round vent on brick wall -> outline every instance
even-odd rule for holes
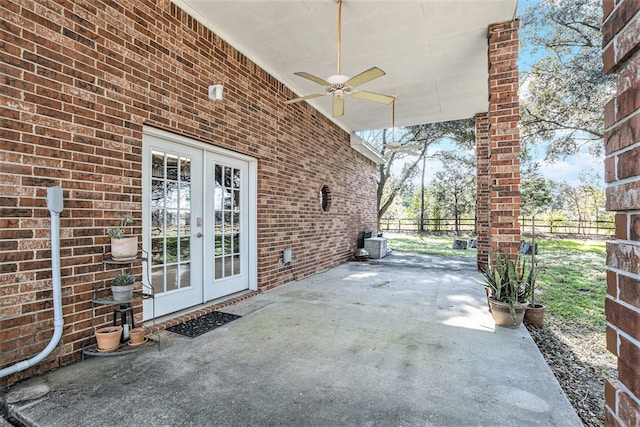
[[[328,211],[330,207],[331,201],[331,194],[327,185],[325,185],[321,188],[320,195],[320,204],[322,208],[323,211]]]

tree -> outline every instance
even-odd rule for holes
[[[604,132],[604,105],[614,95],[614,78],[602,75],[601,45],[602,9],[600,0],[541,0],[526,8],[522,14],[520,36],[524,51],[537,58],[528,72],[522,73],[521,94],[521,134],[522,152],[526,157],[531,144],[548,142],[546,149],[546,158],[552,161],[585,150],[594,155],[600,155],[602,151],[602,140]]]
[[[471,172],[458,167],[455,163],[445,163],[445,170],[437,172],[431,184],[433,191],[436,203],[444,214],[453,216],[456,235],[460,233],[460,220],[466,214],[471,214],[475,208],[476,190],[476,180],[475,171]]]
[[[560,186],[561,190],[561,198],[564,204],[563,208],[569,217],[578,221],[578,232],[586,233],[585,224],[588,221],[597,221],[599,218],[599,211],[604,206],[605,198],[605,194],[598,184],[601,179],[597,174],[579,174],[579,180],[580,184],[577,186],[573,186],[565,182]]]
[[[419,145],[422,147],[415,149],[416,156],[399,151],[390,150],[385,144],[393,140],[395,132],[391,129],[385,129],[376,136],[369,136],[368,140],[379,147],[380,154],[386,157],[387,162],[379,166],[379,181],[377,191],[378,213],[378,223],[397,197],[408,193],[408,186],[410,182],[419,172],[418,166],[423,158],[428,155],[428,147],[447,139],[462,147],[472,146],[475,142],[475,136],[474,131],[475,123],[473,119],[465,119],[453,121],[412,126],[404,128],[397,132],[400,136],[397,141],[405,145]],[[394,165],[400,162],[404,162],[400,175],[392,179]],[[435,154],[430,157],[439,156]]]
[[[534,217],[547,210],[553,202],[553,197],[551,193],[551,182],[539,176],[533,176],[522,180],[520,185],[521,199],[521,211],[523,216],[527,216]]]

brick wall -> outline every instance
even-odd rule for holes
[[[489,223],[489,128],[487,112],[475,115],[476,154],[477,168],[477,187],[476,206],[477,238],[477,262],[478,268],[483,269],[488,265],[490,246]]]
[[[258,158],[258,288],[270,288],[325,269],[350,259],[359,230],[376,227],[376,184],[370,177],[376,166],[350,148],[349,136],[305,103],[286,106],[282,102],[295,96],[290,90],[167,0],[54,2],[3,2],[2,50],[0,104],[2,108],[0,164],[0,368],[36,355],[47,343],[53,331],[51,290],[49,216],[46,204],[46,187],[59,185],[64,189],[65,209],[61,216],[64,337],[52,356],[36,367],[0,381],[4,385],[79,358],[82,343],[90,335],[92,290],[101,280],[101,254],[108,243],[105,228],[116,225],[125,212],[134,213],[136,234],[141,235],[141,155],[143,125],[152,126]],[[208,99],[207,86],[216,83],[225,84],[225,100],[215,104]],[[299,258],[291,270],[279,264],[280,253],[289,246]],[[319,203],[319,191],[325,183],[331,191],[331,210],[323,212]],[[100,321],[108,319],[104,309]]]
[[[635,219],[640,217],[640,163],[637,158],[640,148],[640,56],[638,51],[640,46],[640,3],[632,0],[604,0],[603,5],[604,18],[603,33],[603,53],[604,73],[617,75],[617,94],[605,107],[605,158],[606,204],[607,210],[616,212],[616,240],[607,243],[607,278],[608,290],[605,306],[607,321],[607,347],[618,359],[618,378],[608,380],[605,386],[606,409],[605,424],[609,426],[640,426],[640,230],[634,228]]]
[[[518,36],[519,20],[490,25],[488,35],[489,77],[489,153],[489,230],[491,251],[516,254],[519,247],[520,233],[519,217],[520,213],[520,194],[519,190],[520,174],[519,149],[520,145],[518,128],[519,110],[518,85]]]

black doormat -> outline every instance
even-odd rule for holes
[[[167,328],[167,330],[176,333],[189,337],[194,338],[207,332],[241,317],[237,315],[216,311],[212,312],[188,321],[184,323]]]

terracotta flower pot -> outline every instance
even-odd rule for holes
[[[111,351],[115,350],[119,347],[122,334],[123,330],[122,326],[110,326],[108,327],[100,328],[96,330],[95,334],[99,352],[100,351]]]
[[[139,345],[144,343],[145,339],[146,330],[142,327],[138,327],[133,329],[129,332],[130,341],[130,345]]]
[[[514,309],[516,313],[516,317],[515,322],[510,311],[509,304],[497,301],[493,299],[489,299],[490,306],[492,315],[497,326],[513,328],[518,328],[521,324],[525,314],[525,307],[521,305],[514,305]]]
[[[542,328],[544,321],[544,315],[546,306],[539,304],[535,304],[535,307],[528,305],[526,306],[525,317],[527,323],[538,328]]]
[[[133,260],[137,258],[138,250],[138,240],[137,236],[127,236],[129,237],[117,238],[111,238],[111,256],[114,261],[128,261]]]

